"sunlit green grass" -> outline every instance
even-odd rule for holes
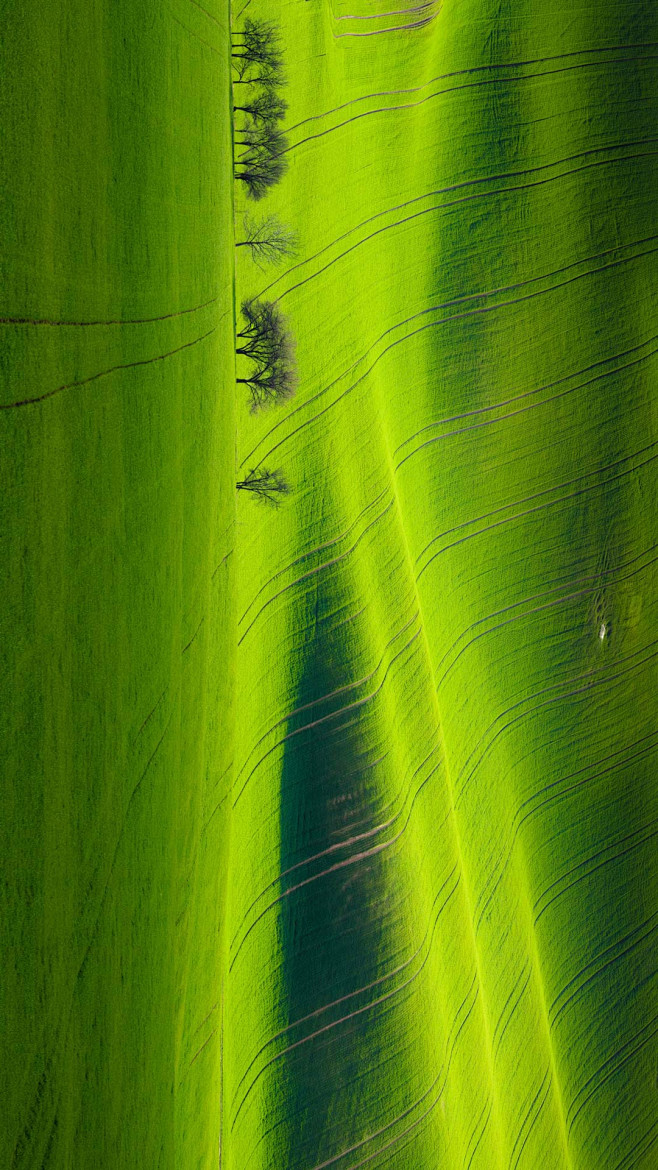
[[[0,1166],[13,1169],[352,1170],[650,1170],[656,1163],[656,620],[657,27],[650,5],[514,3],[450,0],[408,18],[359,0],[253,0],[248,13],[280,22],[288,72],[290,172],[252,215],[276,215],[299,235],[298,256],[277,274],[258,271],[235,245],[247,206],[233,189],[228,7],[219,0],[21,5],[5,0],[3,10],[0,337],[0,722],[2,789]],[[235,380],[234,306],[253,294],[276,300],[297,340],[300,390],[284,407],[252,416]],[[278,511],[234,495],[236,478],[258,466],[281,469],[295,491]]]
[[[290,73],[290,173],[267,205],[301,235],[298,261],[271,284],[240,255],[236,292],[276,297],[298,339],[300,391],[291,407],[254,419],[239,413],[240,467],[279,466],[297,487],[293,505],[269,516],[239,501],[237,737],[225,1046],[227,1163],[231,1168],[556,1168],[655,1166],[656,689],[656,206],[658,31],[648,5],[506,5],[448,0],[427,27],[365,36],[387,22],[344,19],[373,12],[367,5],[257,4],[256,15],[281,19]]]
[[[222,867],[233,677],[234,407],[232,255],[232,196],[226,5],[208,0],[209,17],[188,3],[2,4],[2,227],[0,436],[1,488],[0,734],[2,758],[0,950],[2,954],[0,1166],[62,1169],[217,1166],[220,1082],[218,946],[224,873]]]

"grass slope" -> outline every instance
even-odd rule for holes
[[[300,232],[300,258],[272,283],[239,256],[237,297],[262,291],[278,299],[297,337],[301,385],[296,401],[278,413],[239,417],[240,466],[281,466],[297,488],[293,504],[272,515],[238,501],[238,684],[225,1041],[225,1170],[355,1170],[359,1167],[618,1170],[656,1166],[657,889],[656,676],[657,569],[658,27],[654,6],[576,1],[558,12],[536,0],[447,0],[429,23],[396,31],[363,0],[336,4],[256,1],[249,13],[282,20],[290,74],[290,174],[266,204]]]
[[[226,4],[207,0],[207,14],[185,0],[19,4],[4,0],[2,13],[2,197],[0,449],[2,453],[0,624],[0,736],[3,746],[0,925],[3,972],[0,1012],[1,1080],[0,1166],[11,1168],[216,1167],[220,1084],[220,994],[218,948],[225,870],[226,804],[235,641],[232,590],[234,519],[234,407],[231,134],[228,95],[228,16]]]

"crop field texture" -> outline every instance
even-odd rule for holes
[[[222,866],[234,667],[235,628],[232,590],[234,518],[233,200],[227,6],[207,0],[217,25],[183,0],[12,3],[2,0],[1,304],[0,437],[1,486],[0,731],[2,754],[0,929],[0,1166],[5,1170],[153,1170],[157,1167],[217,1167],[220,1090],[218,943],[225,876]]]
[[[272,282],[239,254],[235,294],[276,298],[297,338],[300,388],[292,404],[252,417],[237,400],[240,469],[280,466],[295,486],[294,500],[273,514],[238,499],[236,747],[228,906],[223,1165],[231,1170],[395,1168],[399,1170],[625,1170],[658,1166],[658,912],[657,657],[658,503],[658,10],[647,2],[551,5],[532,0],[447,0],[386,16],[372,0],[253,2],[247,14],[281,21],[289,78],[289,172],[265,205],[299,232],[299,256]],[[237,192],[236,233],[246,204]]]
[[[0,739],[3,751],[0,820],[0,1170],[656,1170],[658,1148],[658,8],[647,0],[557,6],[532,0],[251,0],[246,15],[279,24],[286,61],[288,174],[256,208],[232,175],[231,37],[244,19],[223,0],[0,0],[0,230]],[[242,300],[275,299],[296,340],[300,388],[286,404],[250,415],[234,347]],[[262,207],[298,233],[297,256],[264,273],[236,243]],[[262,466],[281,469],[295,490],[279,509],[260,507],[234,483]]]

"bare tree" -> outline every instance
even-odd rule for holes
[[[275,89],[286,84],[287,79],[283,63],[281,62],[276,65],[263,64],[245,71],[245,75],[241,75],[233,79],[233,85],[244,85],[270,87]]]
[[[272,21],[247,17],[244,21],[242,29],[232,34],[233,57],[241,59],[247,57],[258,62],[268,62],[275,58],[281,58],[280,38],[280,28]]]
[[[293,359],[288,361],[280,359],[274,364],[263,366],[257,365],[248,377],[237,377],[236,382],[247,386],[251,400],[250,409],[253,414],[270,405],[279,404],[289,399],[294,395],[297,385],[297,374]]]
[[[272,22],[246,18],[242,30],[234,36],[232,58],[238,74],[238,80],[242,82],[252,82],[262,78],[264,74],[271,78],[278,77],[280,84],[283,80],[283,57],[280,42],[280,33],[278,27]]]
[[[239,161],[246,162],[262,158],[277,158],[285,154],[288,148],[288,140],[281,130],[269,123],[260,123],[246,127],[241,131],[242,137],[235,139],[235,145],[247,148],[239,157]]]
[[[241,310],[244,320],[244,327],[237,334],[238,339],[243,344],[237,347],[236,352],[245,356],[262,365],[273,365],[281,357],[285,357],[289,336],[284,318],[280,311],[276,302],[253,299],[247,299],[242,303]]]
[[[287,103],[276,91],[275,87],[271,84],[263,87],[261,91],[246,99],[243,105],[234,105],[234,111],[244,113],[254,123],[264,123],[270,125],[283,120],[288,107]]]
[[[245,383],[262,391],[258,394],[253,408],[257,409],[273,398],[279,401],[289,398],[294,391],[297,382],[294,341],[286,322],[276,302],[248,299],[243,302],[241,309],[244,320],[244,328],[237,334],[239,344],[236,348],[236,353],[248,358],[254,363],[255,369],[249,379],[244,379]]]
[[[243,302],[241,309],[245,325],[238,334],[236,353],[255,363],[249,376],[237,378],[237,382],[249,388],[252,413],[271,404],[284,402],[294,394],[297,384],[297,377],[294,340],[276,302],[248,299]]]
[[[248,197],[257,202],[264,197],[272,187],[278,183],[287,171],[288,167],[288,161],[285,155],[269,155],[263,152],[253,152],[236,160],[234,174],[236,179],[245,183]]]
[[[236,484],[236,489],[251,492],[259,503],[264,503],[277,508],[281,502],[281,497],[291,494],[292,488],[279,469],[273,470],[262,467],[255,469],[251,469],[245,478]]]
[[[288,141],[284,134],[273,125],[264,123],[252,126],[243,132],[245,137],[236,141],[236,145],[245,149],[235,160],[235,177],[246,184],[248,197],[256,201],[264,197],[268,190],[279,182],[288,169],[288,161],[287,157]]]
[[[247,216],[245,220],[245,239],[237,242],[235,247],[246,247],[250,249],[252,259],[262,270],[268,265],[278,266],[288,257],[295,257],[297,249],[297,234],[290,228],[283,224],[274,216],[269,216],[258,223]]]

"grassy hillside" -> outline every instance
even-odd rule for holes
[[[21,4],[2,0],[0,255],[0,740],[3,750],[0,909],[0,1166],[18,1170],[358,1170],[650,1170],[658,1164],[656,927],[658,923],[657,642],[658,13],[643,0],[559,9],[535,0],[462,0],[390,6],[359,0],[250,0],[249,15],[280,21],[289,77],[289,174],[261,206],[299,232],[299,255],[277,274],[264,275],[239,248],[246,205],[232,178],[230,12],[224,0]],[[277,301],[296,337],[301,388],[285,407],[251,416],[235,375],[235,303],[255,293]],[[237,468],[280,467],[296,491],[278,512],[234,491]]]
[[[235,643],[232,592],[234,512],[233,226],[226,4],[207,0],[208,15],[183,0],[20,4],[3,0],[2,13],[1,350],[0,424],[1,480],[0,738],[3,751],[0,924],[3,973],[0,1001],[0,1165],[13,1170],[217,1166],[220,1059],[218,955],[223,866]]]
[[[301,233],[299,260],[271,284],[240,255],[236,293],[275,296],[297,335],[301,386],[296,402],[275,415],[238,415],[240,467],[280,466],[297,486],[293,505],[269,516],[239,500],[237,741],[229,902],[230,940],[225,1043],[226,1160],[231,1170],[385,1167],[629,1169],[656,1166],[658,786],[656,782],[657,464],[656,402],[658,29],[653,5],[576,3],[559,11],[536,1],[445,0],[443,7],[379,17],[365,0],[337,4],[256,2],[249,13],[281,20],[290,72],[290,174],[267,204]]]

